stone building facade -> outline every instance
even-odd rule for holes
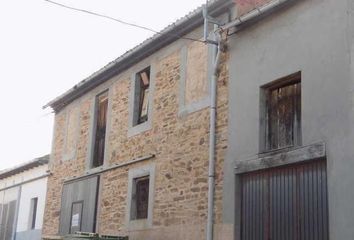
[[[169,36],[170,40],[154,52],[147,54],[151,49],[149,40],[143,43],[143,57],[123,70],[113,70],[126,63],[119,59],[75,87],[49,104],[55,111],[55,125],[50,167],[51,175],[48,180],[48,192],[44,219],[43,236],[48,237],[67,234],[76,230],[97,232],[106,235],[127,235],[132,239],[204,239],[206,229],[208,181],[209,117],[210,74],[212,67],[212,47],[198,41],[176,38],[176,28],[171,30],[174,34],[168,35],[170,28],[166,28],[164,37]],[[221,57],[219,76],[217,83],[216,164],[215,213],[216,234],[228,236],[232,230],[226,231],[222,225],[222,199],[223,163],[227,145],[228,103],[228,54],[224,53]],[[106,125],[103,163],[92,168],[92,161],[94,157],[97,119],[98,107],[97,98],[103,92],[107,95]],[[141,123],[134,122],[136,92],[139,74],[148,68],[149,82],[147,120]],[[136,179],[142,176],[148,176],[148,204],[145,217],[137,219],[134,199],[137,188]],[[184,18],[176,25],[183,27],[180,33],[189,38],[201,40],[203,34],[201,8],[188,16],[194,18],[192,26]],[[211,4],[210,11],[217,16],[224,14],[232,3],[225,1],[221,4]],[[159,36],[154,36],[153,44],[159,41]],[[95,81],[99,83],[92,87],[86,86]],[[85,210],[89,204],[92,210]]]

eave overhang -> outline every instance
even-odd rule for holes
[[[179,39],[183,36],[189,33],[198,27],[202,25],[204,21],[203,16],[203,7],[199,7],[199,8],[173,23],[160,32],[124,54],[87,78],[79,83],[63,94],[46,104],[43,108],[51,107],[56,112],[60,111],[65,106],[106,81],[128,69],[132,66],[166,46]],[[209,2],[208,11],[210,16],[216,17],[230,10],[230,7],[235,3],[230,0],[215,0]]]

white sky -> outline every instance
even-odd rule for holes
[[[0,103],[1,114],[0,121],[0,170],[35,158],[50,153],[52,136],[53,116],[48,109],[42,111],[42,106],[91,74],[150,36],[151,32],[123,25],[113,21],[66,9],[53,5],[43,0],[0,0],[0,82],[1,86]],[[61,3],[107,15],[130,22],[160,30],[205,2],[205,0],[152,0],[148,1],[138,0],[123,1],[119,0],[56,0]]]

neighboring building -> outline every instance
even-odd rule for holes
[[[354,239],[354,209],[353,205],[354,165],[354,104],[353,100],[354,78],[353,52],[354,42],[354,1],[340,0],[305,0],[301,1],[284,1],[285,5],[255,22],[251,25],[239,26],[235,34],[228,38],[229,56],[229,125],[228,154],[225,160],[224,174],[223,223],[235,224],[236,239],[249,240],[267,239],[334,240]]]
[[[41,239],[41,234],[43,222],[43,217],[45,204],[48,174],[48,165],[49,155],[35,159],[10,169],[2,171],[0,174],[0,240],[37,240]]]
[[[216,240],[226,239],[251,240],[286,239],[315,240],[354,239],[353,221],[354,209],[351,205],[354,193],[349,187],[354,184],[353,170],[354,166],[352,146],[354,139],[353,75],[352,56],[354,47],[354,5],[348,0],[288,0],[278,1],[221,0],[209,2],[209,14],[225,24],[222,37],[227,46],[221,56],[217,80],[215,189],[214,196],[214,235]],[[128,235],[132,240],[187,239],[206,239],[208,190],[209,108],[213,47],[190,39],[202,39],[203,25],[202,9],[198,9],[121,57],[48,104],[56,112],[54,137],[45,218],[44,234],[50,236],[63,235],[77,231],[86,231],[117,235]]]

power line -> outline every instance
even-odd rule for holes
[[[157,31],[148,27],[143,26],[125,21],[115,18],[111,17],[107,15],[101,14],[87,10],[70,6],[60,3],[50,0],[43,0],[45,1],[52,4],[68,9],[81,12],[92,15],[108,19],[119,23],[137,28],[152,32],[156,34],[163,35],[169,35],[174,37],[178,37],[179,39],[183,39],[198,42],[205,43],[204,41],[197,39],[187,37],[183,37],[176,34],[166,33],[162,33],[161,31]]]

